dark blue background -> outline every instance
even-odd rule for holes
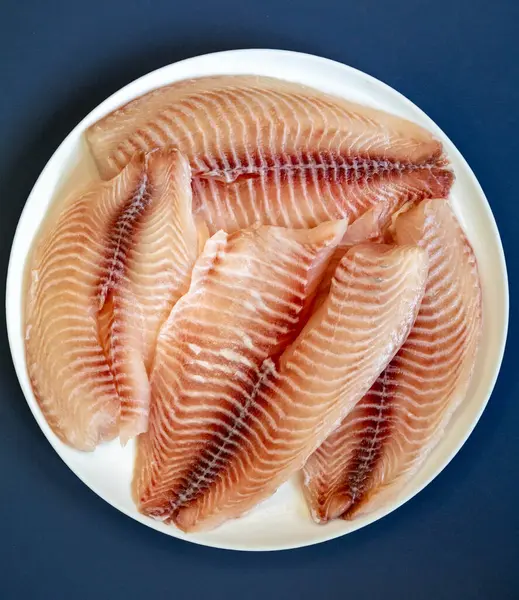
[[[519,389],[516,364],[519,340],[514,313],[518,282],[519,168],[519,43],[519,4],[515,0],[355,1],[290,0],[248,2],[244,0],[86,0],[80,1],[4,0],[0,4],[0,254],[3,281],[15,225],[34,180],[62,139],[87,112],[121,86],[153,69],[186,57],[217,50],[250,47],[286,48],[326,56],[351,65],[385,81],[412,99],[440,125],[468,160],[486,192],[501,232],[509,267],[512,316],[506,357],[493,397],[476,430],[455,460],[425,491],[391,516],[355,534],[312,548],[272,554],[233,553],[199,547],[158,534],[126,518],[93,494],[68,470],[48,444],[30,414],[15,377],[4,331],[0,340],[0,599],[28,598],[209,598],[230,600],[237,598],[321,598],[498,599],[519,597],[519,432]]]

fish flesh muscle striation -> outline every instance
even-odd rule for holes
[[[300,84],[273,78],[254,76],[214,76],[178,82],[155,90],[117,109],[90,127],[85,135],[101,174],[104,178],[116,175],[136,152],[171,145],[183,152],[189,160],[193,174],[194,211],[201,214],[212,234],[221,229],[231,232],[259,223],[287,227],[313,227],[324,221],[347,218],[350,223],[379,203],[386,205],[388,213],[397,211],[404,202],[447,196],[454,176],[447,166],[441,143],[429,132],[416,124],[387,113],[338,98]]]
[[[255,227],[230,234],[219,232],[209,239],[194,268],[190,289],[174,308],[159,335],[154,366],[151,377],[151,407],[148,432],[139,437],[134,480],[134,496],[141,513],[163,519],[174,520],[178,509],[195,498],[237,445],[247,441],[247,420],[257,417],[252,401],[257,387],[276,359],[296,336],[311,304],[317,284],[331,254],[347,229],[344,220],[322,224],[313,230],[297,230],[265,226]]]
[[[160,337],[152,380],[152,403],[149,432],[140,437],[134,480],[134,497],[142,513],[175,524],[184,531],[213,528],[228,519],[238,517],[271,494],[296,471],[350,409],[364,395],[404,341],[414,321],[423,294],[427,270],[427,253],[415,246],[392,247],[370,244],[353,247],[340,262],[328,298],[312,315],[301,332],[283,353],[286,332],[294,321],[293,303],[302,301],[301,286],[316,269],[311,260],[302,261],[293,251],[288,254],[280,249],[270,253],[277,268],[268,268],[264,277],[251,276],[250,267],[240,267],[238,293],[235,288],[236,272],[229,270],[224,259],[218,265],[203,256],[196,265],[190,292],[177,304]],[[218,296],[232,309],[221,325],[214,325],[215,301],[209,295],[201,310],[192,299],[203,282],[212,287],[218,282]],[[227,238],[216,235],[211,244],[224,243]],[[327,246],[328,256],[341,236],[336,236],[335,243]],[[215,269],[220,270],[214,283],[209,278]],[[232,277],[229,283],[222,282],[223,272]],[[306,234],[317,236],[319,228]],[[280,287],[279,276],[287,282]],[[279,315],[272,319],[274,307]],[[310,254],[307,247],[302,256]]]
[[[26,309],[26,355],[28,371],[35,395],[50,426],[63,441],[80,450],[93,450],[99,442],[112,439],[120,433],[123,442],[146,428],[149,399],[148,376],[159,328],[178,299],[188,288],[192,266],[198,253],[198,233],[193,219],[189,164],[176,150],[167,149],[134,156],[122,172],[109,182],[94,182],[83,192],[67,201],[53,226],[44,228],[31,261],[29,294]]]
[[[476,261],[472,250],[448,203],[443,200],[430,200],[423,203],[398,217],[395,226],[395,240],[402,244],[415,243],[428,251],[430,264],[426,290],[417,319],[405,344],[365,396],[337,429],[310,458],[304,468],[304,490],[312,514],[317,523],[340,517],[350,519],[358,515],[370,513],[394,500],[424,461],[439,440],[453,413],[465,396],[474,366],[482,324],[481,295]]]

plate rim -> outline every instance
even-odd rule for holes
[[[421,109],[408,98],[383,81],[356,68],[338,61],[312,54],[286,50],[251,48],[208,53],[195,56],[160,67],[133,80],[114,92],[90,111],[76,124],[51,155],[32,187],[18,220],[10,251],[6,284],[6,318],[9,347],[18,382],[28,406],[43,434],[66,466],[90,489],[100,498],[126,516],[163,534],[196,544],[220,549],[242,551],[279,551],[311,546],[342,537],[372,524],[394,512],[421,492],[446,468],[464,445],[478,423],[491,397],[502,366],[509,326],[509,282],[505,255],[502,242],[491,207],[482,187],[467,161],[443,130]],[[223,58],[240,54],[253,54],[257,57],[278,55],[281,59],[286,56],[295,57],[314,62],[330,64],[385,89],[390,95],[419,112],[432,128],[440,132],[449,143],[449,152],[454,153],[463,166],[466,174],[484,202],[485,217],[494,234],[502,274],[503,296],[503,326],[500,332],[499,347],[495,355],[492,377],[488,382],[488,391],[471,422],[458,438],[451,451],[429,477],[402,497],[387,510],[379,511],[367,522],[361,522],[347,530],[324,533],[308,541],[281,544],[275,547],[258,545],[253,546],[220,543],[191,537],[173,527],[167,530],[159,529],[154,521],[137,512],[131,513],[125,507],[101,494],[70,464],[61,451],[61,443],[57,437],[48,435],[46,422],[31,391],[29,398],[21,381],[27,376],[25,360],[14,355],[13,337],[22,335],[8,315],[21,308],[12,306],[11,290],[15,284],[13,280],[14,261],[24,223],[28,218],[29,208],[41,182],[52,168],[62,149],[78,132],[108,113],[105,109],[121,97],[127,96],[132,87],[138,88],[146,81],[158,78],[173,67],[208,58]],[[142,94],[130,94],[130,98],[123,99],[123,105]]]

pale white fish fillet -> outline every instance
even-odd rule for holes
[[[314,309],[319,307],[328,296],[334,275],[343,257],[353,246],[368,242],[373,243],[392,243],[392,238],[389,231],[394,215],[398,214],[398,210],[402,210],[405,205],[398,207],[394,205],[390,206],[384,203],[380,203],[375,205],[360,216],[349,226],[341,242],[335,250],[329,262],[317,289],[314,305]],[[413,200],[407,203],[412,204]]]
[[[106,285],[107,302],[102,310],[113,311],[114,316],[111,330],[109,358],[121,402],[120,421],[120,439],[123,444],[136,435],[146,430],[149,406],[149,384],[148,377],[153,359],[158,332],[176,302],[188,289],[193,265],[199,253],[199,233],[192,214],[192,196],[190,182],[190,168],[185,158],[173,148],[150,153],[146,157],[141,185],[136,194],[120,213],[114,223],[109,239],[111,279]]]
[[[269,359],[263,363],[237,412],[221,423],[221,428],[209,455],[201,463],[202,471],[189,472],[189,493],[177,495],[166,516],[185,531],[208,529],[241,515],[269,496],[294,473],[300,469],[307,458],[367,391],[404,341],[414,321],[423,292],[427,270],[427,256],[423,250],[412,246],[396,247],[368,244],[351,249],[339,266],[328,298],[312,316],[296,340],[277,360]],[[192,414],[203,422],[202,412]]]
[[[187,256],[175,254],[182,244],[173,230],[179,218],[183,219],[181,236],[188,243],[191,215],[188,165],[175,151],[160,151],[146,156],[137,155],[117,177],[108,182],[94,182],[84,191],[70,198],[53,223],[48,223],[41,232],[30,263],[30,283],[25,312],[27,368],[35,395],[50,426],[63,441],[80,450],[92,450],[99,442],[112,439],[119,433],[121,401],[148,404],[149,386],[146,370],[161,314],[175,299],[176,290],[185,289],[189,280],[181,282],[182,264]],[[167,281],[172,285],[168,290],[159,286]],[[155,312],[149,316],[153,296]],[[177,185],[184,186],[184,191],[175,190]]]
[[[378,213],[380,222],[387,220],[406,203],[414,203],[426,198],[447,196],[453,180],[452,173],[444,168],[427,166],[427,167],[363,176],[359,173],[354,180],[353,175],[344,170],[334,169],[317,171],[305,170],[293,172],[266,172],[255,176],[243,177],[233,182],[227,183],[214,178],[193,177],[193,187],[195,211],[206,222],[211,234],[221,229],[231,232],[247,227],[255,223],[288,227],[304,228],[313,227],[325,221],[346,218],[351,224],[367,213]]]
[[[448,203],[443,200],[432,200],[423,203],[397,218],[395,226],[396,241],[403,244],[415,243],[427,250],[430,260],[430,269],[425,294],[416,322],[405,344],[371,389],[340,426],[309,459],[304,468],[305,494],[315,520],[322,522],[339,517],[350,519],[373,511],[394,501],[440,439],[452,415],[466,394],[476,357],[482,324],[480,287],[476,261],[471,248]]]
[[[345,233],[346,222],[337,221],[323,224],[312,230],[296,230],[268,227],[257,227],[230,234],[219,232],[209,239],[195,266],[189,291],[175,306],[159,335],[151,382],[152,398],[148,432],[139,437],[133,485],[134,499],[140,511],[149,516],[175,522],[178,511],[199,493],[212,475],[213,469],[239,443],[249,444],[247,438],[239,430],[255,411],[248,401],[270,365],[297,335],[323,270],[333,250]]]
[[[91,126],[87,132],[87,139],[102,176],[113,176],[129,161],[134,152],[172,145],[179,148],[188,158],[193,171],[194,207],[204,215],[212,234],[221,228],[229,232],[257,223],[289,227],[312,227],[326,220],[347,218],[350,223],[376,203],[400,204],[410,197],[414,199],[447,196],[454,176],[446,167],[441,143],[420,126],[392,115],[328,95],[300,84],[272,78],[252,76],[216,76],[178,82],[155,90],[121,107]]]

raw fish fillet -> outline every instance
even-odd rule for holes
[[[188,164],[176,150],[162,150],[143,155],[136,155],[119,176],[108,182],[94,183],[78,197],[69,200],[53,226],[45,229],[30,266],[31,281],[26,309],[26,354],[28,371],[35,395],[50,426],[63,441],[81,450],[92,450],[99,442],[112,439],[120,432],[122,441],[146,428],[149,394],[148,374],[158,330],[178,298],[189,286],[190,272],[198,251],[198,240],[191,209],[190,171]]]
[[[294,171],[270,171],[253,176],[243,177],[231,183],[226,183],[215,178],[194,177],[192,182],[196,214],[206,222],[211,234],[221,229],[232,232],[256,223],[286,227],[305,228],[313,227],[325,221],[345,218],[352,224],[365,214],[378,210],[381,224],[389,220],[391,215],[407,203],[414,203],[426,198],[447,196],[453,180],[452,173],[445,168],[427,167],[369,175],[353,174],[338,168],[322,170],[302,169]]]
[[[429,252],[430,266],[425,295],[415,324],[407,340],[395,358],[366,395],[340,426],[309,459],[304,468],[304,489],[314,520],[321,522],[340,517],[347,519],[373,511],[396,498],[406,483],[417,470],[440,438],[453,413],[466,394],[476,356],[481,328],[481,295],[475,257],[448,203],[442,199],[424,202],[396,220],[396,240],[402,244],[417,243]]]
[[[111,332],[110,362],[114,373],[117,391],[121,400],[120,425],[120,436],[122,443],[146,430],[149,405],[149,375],[159,329],[166,319],[175,303],[188,289],[193,265],[198,255],[199,245],[198,234],[192,214],[192,201],[189,164],[177,150],[169,149],[147,155],[139,189],[118,215],[110,235],[110,275],[103,287],[105,298],[105,309],[112,305],[114,317]]]
[[[133,489],[136,503],[142,513],[165,520],[175,520],[178,511],[204,489],[204,481],[209,482],[216,465],[224,465],[229,452],[240,443],[248,444],[246,433],[247,419],[254,418],[255,407],[251,405],[255,390],[274,360],[297,335],[323,269],[346,228],[344,220],[323,224],[312,230],[298,230],[270,227],[256,227],[231,234],[219,232],[209,240],[195,266],[189,291],[175,306],[159,335],[151,380],[152,398],[148,432],[139,437]]]
[[[349,226],[345,235],[335,250],[325,270],[317,289],[314,307],[318,307],[327,298],[335,272],[343,257],[353,246],[367,242],[383,244],[390,244],[394,242],[392,232],[396,219],[414,205],[414,198],[404,203],[389,205],[385,203],[379,203],[364,213]]]
[[[318,287],[314,306],[319,307],[329,294],[332,281],[338,266],[345,255],[353,246],[368,242],[377,243],[392,243],[392,237],[390,233],[390,228],[395,217],[413,204],[411,200],[399,207],[394,206],[390,207],[384,203],[380,203],[367,211],[349,226],[345,235],[335,250],[325,270]]]
[[[225,406],[220,398],[216,399],[217,412],[203,394],[203,403],[193,404],[183,403],[183,413],[175,412],[172,400],[168,408],[165,399],[173,396],[171,390],[175,380],[173,368],[152,383],[165,389],[155,404],[161,412],[160,428],[152,429],[155,442],[151,460],[136,472],[147,473],[147,479],[161,486],[161,493],[150,496],[149,487],[139,494],[141,511],[172,522],[185,531],[212,528],[228,519],[239,516],[270,495],[297,470],[351,408],[366,392],[403,342],[415,318],[424,288],[427,269],[427,253],[416,247],[396,247],[365,245],[352,249],[341,262],[328,299],[312,316],[296,340],[280,357],[259,355],[244,387],[240,377],[228,376],[238,370],[234,367],[223,374],[223,382],[232,389]],[[165,465],[167,459],[170,476],[160,475],[151,465]],[[267,332],[272,328],[267,318],[265,326]],[[182,430],[182,441],[174,433]],[[179,474],[178,464],[183,466],[183,475]],[[152,427],[160,422],[151,419]],[[255,331],[256,324],[247,334]]]
[[[87,132],[87,139],[101,174],[105,178],[115,175],[130,159],[134,152],[170,145],[177,147],[188,157],[193,173],[194,207],[204,215],[211,234],[220,229],[231,232],[257,223],[289,227],[313,227],[324,221],[346,218],[351,222],[378,203],[387,203],[393,212],[405,201],[447,196],[453,177],[442,155],[442,145],[428,131],[413,123],[383,112],[328,95],[300,84],[266,77],[248,76],[218,76],[178,82],[155,90],[123,106],[91,126]]]

